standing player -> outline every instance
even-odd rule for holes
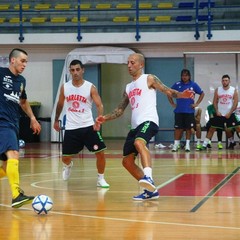
[[[30,119],[30,126],[35,134],[40,134],[41,127],[34,115],[27,99],[26,90],[25,92],[26,81],[24,77],[20,75],[24,70],[27,64],[28,58],[28,54],[24,50],[16,48],[11,51],[9,55],[9,68],[0,68],[0,139],[0,159],[3,160],[3,164],[0,168],[0,177],[7,176],[10,184],[12,195],[12,208],[18,208],[25,204],[29,203],[33,200],[34,196],[26,196],[20,188],[19,171],[19,141],[18,137],[19,133],[19,120],[20,116],[19,105]]]
[[[97,168],[98,172],[97,187],[109,188],[109,184],[105,181],[104,176],[105,164],[106,164],[104,151],[106,148],[99,131],[101,125],[94,123],[92,112],[92,103],[94,102],[97,108],[97,112],[98,116],[103,114],[103,104],[95,86],[91,83],[83,79],[84,67],[81,61],[77,60],[73,60],[70,64],[69,68],[72,78],[72,80],[62,85],[61,88],[55,116],[54,128],[56,131],[60,131],[59,122],[59,117],[62,111],[64,104],[66,105],[66,123],[62,155],[63,153],[62,161],[64,165],[62,174],[63,180],[67,180],[70,176],[73,164],[72,160],[72,156],[78,153],[86,146],[88,150],[95,153],[97,160]]]
[[[123,149],[123,159],[122,164],[135,179],[139,181],[140,186],[144,188],[144,192],[138,196],[134,196],[133,199],[138,201],[155,199],[159,198],[159,194],[154,184],[152,176],[152,165],[150,152],[147,146],[150,140],[158,131],[159,120],[156,107],[156,90],[173,97],[179,97],[188,98],[192,96],[192,91],[186,91],[181,93],[166,86],[155,76],[150,74],[143,74],[142,70],[144,69],[145,61],[143,54],[134,53],[129,56],[128,61],[128,69],[129,73],[132,77],[132,82],[127,85],[121,102],[113,112],[97,118],[97,122],[101,124],[106,121],[115,119],[121,116],[128,105],[130,103],[132,111],[131,122],[131,129],[128,134]],[[135,159],[138,154],[140,155],[141,163],[143,170],[135,163]]]
[[[181,80],[173,84],[172,88],[181,92],[188,89],[194,91],[194,93],[200,95],[195,103],[193,99],[177,99],[175,104],[172,97],[168,96],[169,101],[170,103],[174,108],[175,120],[174,129],[175,127],[174,136],[174,144],[172,150],[174,152],[178,151],[179,143],[180,145],[180,140],[183,134],[183,131],[186,131],[186,140],[185,151],[188,152],[190,151],[190,140],[192,132],[191,128],[195,128],[195,119],[194,115],[195,109],[201,102],[204,96],[204,92],[203,91],[197,83],[192,81],[190,71],[187,69],[183,69],[181,72]]]
[[[230,78],[228,74],[222,76],[222,86],[219,87],[215,89],[213,101],[213,105],[216,113],[216,116],[213,117],[211,121],[211,125],[204,141],[203,145],[203,149],[206,149],[207,145],[209,141],[212,137],[214,133],[217,128],[224,130],[226,125],[227,130],[234,130],[234,129],[238,132],[240,132],[240,124],[239,120],[234,113],[237,107],[238,103],[238,94],[236,88],[232,87],[230,84]],[[233,149],[236,144],[233,138],[233,136],[232,131],[226,131],[226,134],[230,143],[228,147],[228,149]]]

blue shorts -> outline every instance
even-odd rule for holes
[[[0,127],[0,160],[6,161],[7,159],[7,157],[5,153],[9,150],[14,150],[19,151],[18,133],[15,128],[9,127]]]
[[[89,151],[96,153],[102,151],[106,149],[106,146],[101,136],[100,132],[96,131],[94,131],[93,126],[89,126],[89,127],[82,128],[71,130],[65,130],[63,145],[62,154],[65,155],[73,155],[78,153],[86,146]]]
[[[126,140],[124,144],[123,151],[123,156],[126,156],[133,153],[134,154],[137,156],[138,155],[138,151],[136,149],[134,145],[135,140],[138,139],[142,139],[146,142],[146,146],[148,144],[152,137],[156,135],[158,133],[158,129],[159,129],[158,125],[153,122],[149,121],[146,121],[141,124],[135,129],[131,129],[128,134]]]

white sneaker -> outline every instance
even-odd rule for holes
[[[106,182],[104,178],[97,181],[97,187],[105,188],[109,188],[110,185]]]
[[[191,146],[187,145],[185,147],[185,152],[190,152],[190,147]]]
[[[68,180],[71,174],[71,169],[73,165],[73,164],[72,160],[71,163],[68,165],[64,165],[62,172],[63,181],[64,180]]]
[[[156,144],[155,147],[155,149],[159,148],[160,149],[166,148],[166,146],[160,143],[161,144]]]
[[[172,148],[172,152],[177,152],[178,150],[178,145],[174,144]]]

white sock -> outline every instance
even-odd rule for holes
[[[186,146],[190,146],[190,140],[188,140],[190,139],[186,140]]]
[[[104,179],[104,174],[102,174],[98,173],[98,180]]]
[[[143,169],[144,175],[146,175],[148,177],[152,178],[152,168],[150,167],[146,167]]]
[[[197,145],[201,144],[201,139],[197,139]]]
[[[180,142],[180,140],[174,140],[174,145],[179,146]]]

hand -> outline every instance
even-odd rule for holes
[[[93,126],[94,131],[100,131],[101,125],[100,123],[96,122],[95,123]]]
[[[191,107],[195,109],[198,105],[194,103],[194,104],[191,105]]]
[[[174,108],[176,108],[177,104],[175,103],[174,103],[170,105]]]
[[[231,113],[227,113],[225,116],[226,119],[229,119],[231,117]]]
[[[182,93],[181,91],[180,98],[189,98],[193,99],[195,95],[195,92],[191,90],[184,90]]]
[[[101,115],[96,118],[96,123],[101,124],[105,122],[106,121],[104,117],[104,116]]]
[[[41,130],[41,126],[38,121],[34,118],[32,118],[30,123],[30,127],[33,131],[33,134],[37,134],[38,135],[39,134]]]
[[[59,132],[60,130],[59,121],[58,120],[54,122],[54,126],[53,126],[56,131]]]

